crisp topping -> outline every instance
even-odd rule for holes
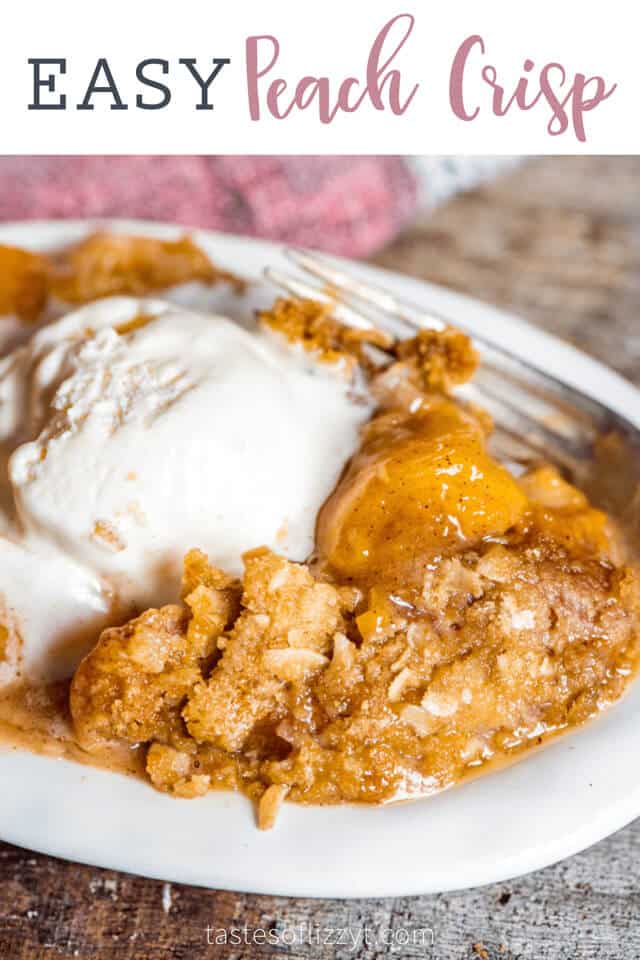
[[[247,285],[241,278],[213,264],[207,254],[187,235],[174,241],[99,232],[64,250],[53,254],[36,254],[13,246],[0,245],[0,316],[14,315],[28,324],[40,320],[52,295],[69,304],[82,304],[105,297],[119,294],[144,295],[180,284],[195,281],[209,285],[228,283],[239,294]],[[143,326],[151,318],[141,314],[117,329],[122,335]]]
[[[261,830],[266,830],[271,829],[275,824],[279,810],[287,795],[288,791],[288,786],[281,784],[271,784],[261,797],[258,808],[258,824]]]
[[[197,281],[210,285],[222,282],[231,284],[238,293],[244,289],[244,282],[229,272],[215,266],[204,251],[188,236],[172,241],[140,236],[130,236],[100,232],[92,235],[73,246],[51,258],[50,281],[51,292],[66,303],[79,304],[105,297],[120,294],[140,296],[186,282]]]
[[[364,593],[262,549],[246,556],[241,596],[237,585],[195,552],[188,556],[185,573],[185,604],[147,612],[124,627],[106,631],[73,678],[71,706],[78,737],[91,750],[113,738],[148,745],[147,770],[155,787],[181,797],[199,796],[212,786],[234,786],[258,801],[258,821],[263,829],[271,826],[282,800],[324,803],[352,801],[381,802],[405,797],[410,782],[413,796],[451,785],[482,764],[516,755],[532,743],[588,719],[621,694],[637,658],[640,577],[632,567],[615,568],[599,555],[570,555],[535,521],[502,544],[480,544],[453,557],[435,559],[424,573],[420,598],[390,611],[387,590],[371,589]],[[377,621],[375,632],[359,629],[369,615]]]
[[[290,344],[300,343],[307,351],[314,353],[321,361],[332,363],[341,359],[355,360],[368,369],[371,365],[365,349],[366,345],[385,349],[392,345],[394,339],[376,328],[358,329],[344,325],[334,318],[332,304],[312,300],[278,298],[270,310],[259,311],[258,317],[261,324],[285,337]]]
[[[126,543],[118,532],[114,525],[108,521],[100,520],[95,523],[90,539],[109,550],[116,552],[123,551],[126,547]]]
[[[471,379],[479,363],[479,356],[468,336],[455,328],[448,327],[441,331],[422,329],[415,337],[398,343],[396,351],[398,358],[409,366],[414,374],[418,387],[426,392],[437,391],[449,392],[453,388]]]
[[[387,365],[393,364],[394,359],[400,361],[408,372],[411,382],[424,393],[446,392],[471,378],[479,362],[479,357],[469,337],[461,331],[448,327],[441,331],[422,329],[412,339],[398,340],[386,332],[373,327],[366,329],[354,328],[341,322],[333,315],[334,305],[330,302],[321,302],[308,299],[278,298],[270,310],[259,311],[258,318],[264,326],[281,334],[291,343],[298,343],[324,361],[333,363],[339,359],[357,360],[369,374],[385,367],[384,357],[378,357],[375,363],[365,347],[376,347],[387,353]]]

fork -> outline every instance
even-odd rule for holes
[[[331,304],[334,317],[346,325],[361,329],[377,328],[394,338],[410,336],[425,328],[440,331],[452,325],[471,335],[482,360],[473,382],[457,388],[461,397],[486,409],[494,420],[494,445],[497,454],[513,463],[551,462],[560,468],[600,505],[621,515],[633,502],[640,514],[640,429],[611,408],[512,352],[485,335],[466,329],[464,323],[443,316],[397,296],[388,290],[350,275],[323,256],[289,248],[286,255],[304,276],[268,268],[264,269],[267,279],[295,298],[310,299]]]

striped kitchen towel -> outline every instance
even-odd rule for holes
[[[271,239],[355,257],[369,255],[392,240],[425,207],[492,176],[514,161],[508,158],[443,157],[297,157],[125,156],[51,157],[0,157],[0,220],[118,217],[160,220]]]

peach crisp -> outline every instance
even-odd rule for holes
[[[455,400],[451,389],[472,374],[478,359],[466,336],[456,331],[429,332],[393,345],[381,336],[356,336],[339,325],[325,307],[307,302],[281,301],[262,316],[263,323],[330,362],[344,356],[363,365],[378,409],[362,432],[361,443],[317,517],[315,553],[304,563],[294,563],[263,547],[245,554],[243,578],[233,580],[196,550],[186,556],[182,600],[105,631],[74,674],[69,703],[77,740],[90,753],[112,743],[143,749],[147,774],[154,786],[177,797],[196,797],[217,786],[242,790],[258,803],[260,826],[270,827],[284,798],[305,803],[386,802],[429,794],[524,752],[527,748],[591,718],[621,695],[637,662],[640,585],[638,569],[627,560],[613,522],[553,467],[537,463],[518,478],[493,458],[486,446],[491,427],[486,415]],[[384,346],[394,355],[382,367],[366,359],[367,345]]]
[[[212,263],[207,254],[187,234],[176,240],[162,240],[149,237],[100,232],[90,235],[77,244],[52,254],[36,254],[12,246],[0,245],[0,316],[13,315],[25,322],[31,323],[41,319],[51,295],[67,304],[84,304],[96,299],[122,294],[140,296],[182,284],[195,281],[208,285],[228,282],[236,292],[242,292],[246,285],[242,279]]]

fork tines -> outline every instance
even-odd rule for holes
[[[460,388],[461,395],[483,406],[493,416],[497,431],[507,438],[530,459],[552,461],[579,478],[586,465],[593,463],[594,443],[599,435],[614,428],[622,432],[627,440],[633,435],[637,443],[637,429],[602,404],[522,358],[484,334],[469,329],[465,323],[409,301],[380,286],[352,275],[323,255],[295,249],[287,249],[287,256],[305,277],[271,269],[264,270],[267,278],[294,297],[332,303],[334,316],[343,323],[361,329],[376,327],[396,337],[410,336],[421,329],[443,330],[448,326],[456,326],[471,335],[480,352],[483,362],[473,383]]]

